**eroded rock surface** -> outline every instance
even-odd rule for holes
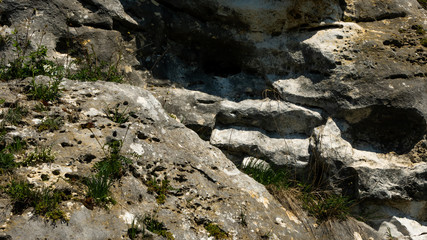
[[[140,155],[133,160],[131,172],[114,185],[113,196],[120,202],[108,212],[98,209],[90,211],[79,202],[65,203],[70,212],[70,226],[61,225],[56,229],[45,225],[28,211],[24,215],[8,217],[11,209],[7,198],[1,199],[0,208],[5,212],[0,217],[4,231],[14,237],[31,232],[40,237],[72,238],[70,234],[79,234],[78,238],[119,238],[125,235],[134,216],[158,209],[155,197],[147,193],[142,180],[152,175],[174,179],[172,187],[184,189],[186,194],[170,196],[158,215],[177,239],[200,239],[209,237],[202,225],[208,221],[216,222],[235,239],[256,239],[270,232],[272,238],[318,239],[358,239],[377,238],[376,232],[357,222],[331,223],[332,232],[323,227],[313,228],[313,220],[299,212],[296,220],[260,185],[239,171],[216,147],[220,148],[237,165],[251,157],[259,158],[270,164],[285,165],[307,176],[313,176],[313,169],[322,170],[315,176],[332,190],[355,198],[361,204],[357,213],[369,215],[367,222],[378,230],[383,237],[392,236],[417,239],[425,236],[427,151],[426,137],[427,101],[427,47],[421,43],[426,37],[426,12],[416,0],[367,0],[245,1],[205,0],[201,1],[95,0],[50,1],[4,0],[0,4],[0,31],[3,37],[18,29],[21,39],[27,30],[31,35],[31,48],[35,49],[39,44],[47,45],[49,57],[74,70],[73,60],[83,58],[93,51],[100,60],[114,62],[134,86],[105,83],[77,83],[68,80],[63,83],[64,92],[59,106],[52,107],[51,113],[69,120],[60,132],[40,134],[31,127],[41,121],[34,112],[22,127],[10,127],[10,134],[32,139],[37,143],[51,144],[58,155],[54,164],[22,169],[16,172],[38,186],[53,183],[59,188],[73,188],[64,180],[89,176],[93,164],[101,159],[103,153],[91,132],[78,124],[95,123],[94,134],[101,139],[126,137],[123,151]],[[103,105],[125,104],[136,111],[130,122],[122,126],[105,119]],[[25,101],[25,94],[16,94],[25,82],[17,81],[8,84],[2,83],[0,97],[9,103]],[[247,228],[239,225],[236,220],[242,208],[251,220]],[[6,62],[14,56],[11,48],[1,45],[2,57]],[[48,174],[54,168],[60,170],[60,174],[52,176],[47,183],[40,180],[42,174]],[[77,187],[76,196],[80,196],[85,192]],[[415,219],[420,225],[413,224],[405,219]],[[158,100],[145,90],[151,91]]]

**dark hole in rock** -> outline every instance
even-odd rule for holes
[[[92,160],[96,159],[96,156],[92,154],[86,154],[84,155],[83,155],[79,157],[79,161],[82,162],[88,163],[92,162]]]
[[[372,107],[348,111],[345,118],[350,122],[350,126],[342,136],[351,143],[354,148],[362,150],[369,150],[382,153],[395,152],[398,154],[403,154],[407,153],[421,140],[426,131],[426,122],[423,116],[415,109],[410,109],[382,106],[370,106]],[[361,120],[356,122],[356,118],[361,118]]]

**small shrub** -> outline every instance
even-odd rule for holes
[[[56,80],[47,84],[41,83],[36,83],[34,79],[33,79],[30,85],[30,90],[29,88],[28,94],[29,98],[33,100],[41,100],[46,102],[51,101],[55,101],[59,99],[60,95],[60,91],[59,87],[60,81]]]
[[[210,236],[214,237],[216,240],[227,239],[228,239],[228,234],[220,228],[217,224],[213,223],[208,223],[204,225],[205,230],[206,229]]]
[[[127,122],[129,119],[129,113],[127,112],[127,108],[126,108],[122,111],[120,111],[119,106],[119,104],[117,104],[114,109],[111,109],[107,107],[108,108],[104,109],[104,113],[106,114],[107,118],[116,123],[122,124]]]
[[[24,107],[20,106],[19,103],[15,103],[17,104],[13,104],[13,106],[9,108],[7,112],[0,117],[2,117],[4,122],[7,123],[14,125],[16,125],[21,122],[22,118],[28,114],[28,110]]]
[[[158,204],[164,204],[166,199],[166,195],[168,194],[169,190],[172,190],[171,185],[170,187],[169,182],[166,177],[162,180],[160,184],[157,182],[156,178],[152,177],[149,181],[145,182],[148,187],[148,193],[156,193],[157,195],[156,200]]]
[[[22,165],[25,166],[31,166],[43,163],[50,163],[54,161],[55,159],[51,152],[51,148],[49,147],[39,147],[41,148],[36,148],[34,152],[29,154],[23,162]]]
[[[420,44],[425,47],[427,47],[427,38],[424,38],[420,40]]]
[[[143,224],[146,226],[147,230],[148,230],[154,233],[167,238],[169,240],[174,240],[173,234],[169,232],[165,226],[164,223],[158,221],[155,216],[150,215],[146,215],[143,220]]]

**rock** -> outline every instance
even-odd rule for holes
[[[247,100],[236,103],[228,101],[221,102],[220,110],[216,118],[219,124],[228,125],[240,125],[264,129],[265,131],[277,133],[280,135],[293,134],[303,134],[310,135],[313,128],[322,124],[323,120],[320,110],[310,110],[296,105],[281,101],[275,101],[268,99],[263,100]]]
[[[426,200],[425,191],[426,181],[424,176],[427,169],[425,163],[414,164],[406,156],[389,153],[385,154],[377,153],[370,151],[354,149],[351,144],[341,137],[342,133],[346,127],[345,124],[329,119],[326,125],[315,129],[313,137],[310,142],[310,146],[313,156],[309,164],[312,169],[315,169],[313,177],[319,182],[329,184],[335,189],[341,189],[342,193],[361,199],[394,200],[407,200],[422,201],[419,203],[425,206],[422,202]],[[413,213],[412,217],[419,217],[418,213]]]
[[[379,230],[385,238],[389,237],[393,237],[399,239],[410,239],[419,240],[424,239],[427,232],[427,228],[419,223],[413,220],[405,218],[394,217],[388,222],[383,222],[381,225]]]
[[[234,127],[230,128],[216,128],[212,133],[210,141],[211,144],[234,154],[241,155],[251,156],[263,159],[267,159],[277,165],[285,165],[291,168],[301,168],[307,165],[309,158],[309,139],[302,136],[295,135],[286,137],[276,136],[270,136],[261,130],[259,129],[251,129],[239,127]]]

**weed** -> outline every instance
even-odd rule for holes
[[[28,91],[28,95],[30,99],[35,100],[41,100],[46,102],[51,101],[55,101],[59,99],[60,95],[60,91],[59,87],[60,81],[56,80],[47,84],[41,83],[36,83],[34,79],[33,79],[30,85],[30,89]]]
[[[228,239],[228,234],[220,228],[217,224],[213,223],[208,223],[204,225],[205,230],[206,229],[210,236],[214,237],[217,240],[224,239]]]
[[[7,172],[9,172],[16,168],[19,165],[14,161],[14,157],[13,154],[9,153],[6,153],[2,151],[0,151],[0,173]]]
[[[238,219],[239,224],[240,224],[245,227],[247,226],[246,215],[244,211],[242,210],[241,209]]]
[[[88,198],[93,199],[96,204],[100,206],[104,206],[109,203],[113,203],[114,205],[115,201],[110,197],[110,191],[109,189],[112,184],[112,182],[108,176],[106,175],[95,175],[86,180],[85,184],[88,188],[87,195],[86,193],[86,198]]]
[[[13,205],[13,213],[22,213],[25,209],[29,207],[33,207],[35,214],[43,216],[54,221],[59,220],[66,220],[66,217],[63,211],[59,209],[59,204],[62,200],[62,196],[60,192],[54,191],[48,188],[44,188],[40,190],[33,190],[31,185],[25,182],[12,180],[12,181],[6,191],[12,199]]]
[[[420,40],[420,44],[425,47],[427,47],[427,38],[424,38]]]
[[[111,62],[99,61],[95,51],[91,44],[91,53],[87,47],[85,50],[85,54],[84,59],[78,59],[75,63],[81,67],[76,73],[71,74],[68,76],[70,79],[82,81],[96,81],[100,80],[114,82],[118,82],[118,83],[123,81],[123,77],[122,73],[120,73],[118,69],[118,65],[121,59],[121,55],[115,64]]]
[[[54,117],[49,117],[41,122],[37,127],[37,130],[41,132],[42,131],[48,131],[52,132],[56,130],[59,130],[62,124],[62,120],[60,117],[52,118]]]
[[[41,148],[36,148],[34,152],[29,154],[23,162],[22,165],[25,166],[32,166],[37,164],[46,163],[50,163],[54,161],[55,159],[51,152],[51,148],[49,147],[39,147]]]
[[[16,125],[21,122],[22,118],[28,114],[28,110],[24,107],[20,106],[19,103],[16,103],[10,108],[8,110],[5,114],[2,114],[3,121],[6,123],[13,124],[11,125]]]
[[[278,187],[287,187],[290,185],[288,173],[284,168],[275,171],[271,168],[255,160],[248,163],[243,169],[244,172],[253,178],[260,183],[264,185],[274,185]]]
[[[119,178],[123,175],[123,171],[124,167],[131,163],[131,160],[124,156],[120,154],[123,143],[121,140],[114,139],[106,143],[108,153],[104,159],[93,166],[98,171],[98,175],[104,175],[109,176],[115,178]]]
[[[284,169],[274,170],[257,161],[253,161],[243,168],[243,171],[259,182],[266,186],[267,188],[272,194],[278,196],[275,193],[291,188],[297,190],[299,198],[302,203],[302,207],[311,215],[317,218],[317,220],[321,222],[332,218],[345,219],[349,214],[352,203],[347,197],[334,194],[326,191],[313,188],[312,186],[295,180],[290,180],[288,172]]]
[[[143,220],[143,224],[146,226],[147,230],[148,230],[154,233],[167,238],[169,240],[174,240],[173,234],[168,231],[163,222],[160,222],[157,220],[155,215],[146,215]]]
[[[137,235],[140,231],[138,228],[137,224],[137,220],[135,217],[132,222],[130,227],[127,232],[130,239],[135,239]]]
[[[27,144],[27,142],[20,137],[19,136],[15,136],[14,138],[13,136],[13,142],[11,143],[5,148],[8,152],[13,153],[18,153],[22,151],[22,150],[26,148]]]
[[[119,106],[119,104],[117,104],[114,109],[111,109],[107,107],[108,108],[104,109],[104,113],[106,114],[107,118],[116,123],[122,124],[128,121],[129,117],[129,113],[127,111],[127,107],[122,111],[120,111]]]
[[[0,80],[8,80],[29,77],[33,77],[38,75],[55,76],[59,76],[63,69],[51,61],[46,59],[47,57],[47,50],[46,46],[39,45],[36,50],[31,52],[27,54],[28,50],[31,46],[30,35],[27,30],[24,40],[21,40],[18,35],[18,31],[16,30],[12,33],[14,37],[11,37],[12,46],[15,53],[15,58],[5,65],[0,65]]]
[[[302,194],[301,199],[303,204],[303,208],[311,215],[315,217],[320,222],[333,218],[343,220],[349,215],[350,209],[352,202],[346,197],[340,195],[332,194],[325,192],[319,192],[309,191]]]
[[[166,196],[170,189],[171,191],[172,189],[167,178],[163,179],[160,184],[157,182],[156,178],[152,177],[149,181],[145,182],[148,187],[148,193],[153,193],[153,192],[157,194],[156,200],[158,204],[164,204],[165,202]]]
[[[1,98],[0,99],[0,105],[4,104],[6,100]]]

